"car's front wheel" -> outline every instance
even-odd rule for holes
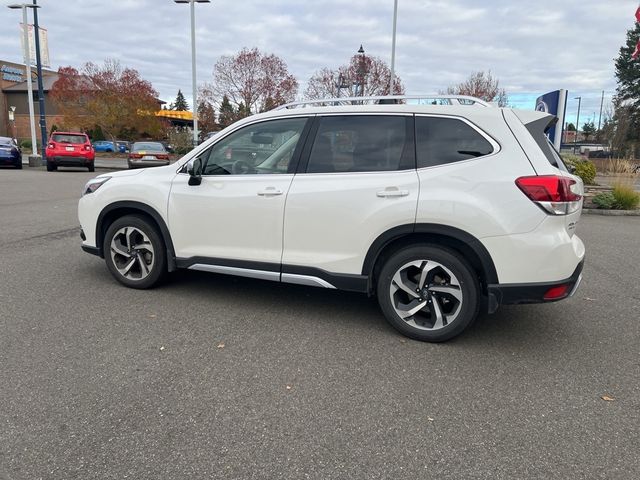
[[[380,306],[388,322],[399,331],[410,338],[423,341],[436,342],[446,341],[458,335],[474,321],[478,313],[480,289],[477,277],[464,259],[455,252],[438,246],[431,245],[409,247],[394,254],[384,264],[377,281],[377,295]]]
[[[105,261],[110,272],[120,283],[131,288],[144,289],[152,287],[158,283],[166,273],[166,254],[163,240],[156,228],[144,217],[133,215],[128,215],[115,220],[109,227],[105,235],[103,244]]]

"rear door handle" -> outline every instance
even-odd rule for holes
[[[410,195],[408,190],[401,190],[395,187],[391,187],[381,191],[378,191],[377,194],[378,197],[401,197]]]
[[[257,192],[258,197],[259,196],[265,196],[265,197],[282,195],[284,191],[274,188],[276,187],[266,187],[265,189]]]

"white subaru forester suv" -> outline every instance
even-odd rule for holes
[[[497,108],[474,98],[448,96],[420,104],[415,97],[357,98],[357,102],[341,99],[292,104],[242,120],[226,128],[175,163],[164,167],[104,174],[88,182],[78,206],[83,250],[104,258],[113,277],[130,288],[150,288],[159,282],[166,273],[182,268],[358,292],[376,296],[387,320],[404,335],[424,341],[444,341],[461,333],[482,312],[494,312],[500,304],[551,302],[571,296],[580,283],[585,249],[575,230],[581,213],[583,190],[581,179],[569,173],[544,133],[556,118],[541,112]]]

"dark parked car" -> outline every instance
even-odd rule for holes
[[[0,165],[12,165],[19,169],[22,169],[22,156],[21,151],[16,142],[12,138],[6,137],[0,137]]]
[[[158,166],[168,165],[170,161],[169,153],[161,142],[136,142],[131,146],[131,150],[128,157],[128,167],[130,168]]]

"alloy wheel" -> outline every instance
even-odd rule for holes
[[[391,304],[397,315],[409,325],[417,329],[432,331],[439,330],[454,322],[460,313],[463,302],[463,296],[460,283],[451,270],[437,262],[425,259],[412,261],[399,268],[393,276],[389,288]]]
[[[143,231],[138,228],[129,226],[121,228],[114,233],[110,245],[111,258],[115,267],[122,277],[130,280],[137,281],[145,279],[153,270],[155,259],[154,248],[148,236]]]

